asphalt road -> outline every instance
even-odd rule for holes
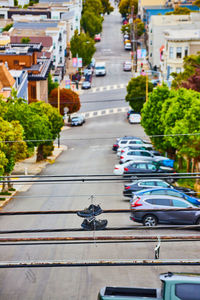
[[[159,287],[159,273],[169,271],[187,271],[193,272],[198,271],[199,267],[167,267],[147,267],[141,266],[133,267],[76,267],[0,269],[0,300],[45,300],[57,299],[92,300],[96,299],[100,288],[107,285],[124,286],[138,286]],[[106,116],[88,119],[82,127],[74,127],[61,133],[61,144],[68,146],[68,150],[63,152],[54,164],[49,165],[42,173],[42,175],[112,174],[114,164],[118,162],[116,156],[111,149],[113,143],[117,137],[127,135],[146,136],[141,126],[128,124],[125,114],[111,114]],[[16,234],[1,234],[1,237],[50,237],[89,236],[94,238],[94,242],[90,244],[78,244],[70,243],[62,244],[16,245],[0,244],[0,253],[1,261],[17,262],[30,261],[58,261],[104,259],[141,259],[154,258],[154,249],[157,243],[130,243],[100,244],[95,242],[95,236],[140,234],[147,235],[154,234],[158,236],[164,232],[156,229],[150,231],[146,230],[140,231],[136,230],[118,231],[81,232]],[[95,204],[100,204],[103,209],[122,208],[129,208],[129,202],[122,197],[123,182],[116,182],[70,183],[65,182],[61,183],[34,183],[28,191],[18,194],[3,211],[60,210],[83,209],[91,203],[90,198],[93,194]],[[33,229],[79,228],[83,220],[75,215],[32,215],[30,216],[3,216],[0,220],[0,230]],[[199,257],[199,242],[174,242],[172,243],[161,243],[161,249],[160,258],[173,258],[182,259]],[[102,214],[99,219],[107,218],[109,227],[121,227],[135,225],[129,219],[129,212],[120,214]],[[115,70],[115,60],[107,59],[108,68],[113,71],[113,76],[108,75],[104,78],[96,78],[95,82],[103,84],[101,80],[105,80],[105,85],[109,84],[108,78],[117,84],[121,77]],[[120,38],[120,34],[114,30],[110,36],[103,34],[102,44],[107,39],[108,49],[111,49],[116,56],[121,45],[116,43],[116,53],[111,37]],[[117,20],[115,25],[120,28],[119,15],[106,16],[104,26],[110,30],[109,22]],[[94,93],[92,99],[105,99],[105,93],[100,95]],[[178,231],[166,230],[164,234],[178,234]],[[106,55],[100,43],[98,53]],[[180,234],[191,233],[182,230]],[[120,63],[116,59],[119,71]]]

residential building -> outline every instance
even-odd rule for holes
[[[66,43],[66,23],[63,21],[58,21],[46,20],[44,21],[28,21],[30,22],[24,21],[14,22],[13,27],[10,33],[11,41],[15,43],[20,43],[23,37],[29,37],[32,43],[41,42],[43,47],[43,53],[38,56],[50,58],[52,59],[52,68],[56,73],[60,72],[62,79],[64,75],[66,70],[65,58],[67,41]]]
[[[15,88],[15,80],[10,73],[8,69],[5,65],[4,63],[0,63],[0,95],[3,96],[3,99],[7,99],[11,94],[12,88]]]
[[[28,101],[28,72],[25,70],[9,70],[10,73],[15,80],[15,88],[17,91],[17,96],[18,98],[22,98]]]
[[[0,48],[0,62],[7,65],[9,69],[16,70],[24,70],[28,72],[28,98],[29,102],[37,100],[48,102],[48,75],[50,71],[51,65],[51,59],[38,59],[36,53],[41,52],[42,44],[34,44],[28,43],[30,44],[10,44],[6,46]],[[16,79],[20,77],[20,73],[13,73]],[[23,76],[22,75],[21,80],[23,80]],[[20,80],[20,78],[17,84],[18,84]]]
[[[200,28],[200,13],[192,13],[189,15],[174,15],[156,16],[152,16],[148,28],[148,51],[149,61],[151,66],[157,66],[159,69],[162,58],[163,50],[165,42],[165,31],[169,29],[170,30],[184,30],[191,29],[195,30]]]
[[[163,67],[161,71],[163,72],[163,76],[164,80],[169,81],[170,81],[170,74],[173,72],[179,73],[183,71],[184,69],[183,67],[184,57],[190,55],[194,54],[195,56],[200,50],[200,30],[167,30],[165,33],[165,41],[163,59]]]
[[[0,5],[1,7],[10,6],[14,6],[14,0],[0,0]]]

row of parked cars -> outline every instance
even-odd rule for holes
[[[184,187],[180,187],[175,183],[177,174],[173,166],[174,165],[174,161],[164,156],[153,148],[152,144],[140,138],[132,136],[126,136],[116,140],[116,142],[112,148],[117,154],[120,163],[114,166],[114,174],[124,176],[122,177],[130,182],[124,184],[123,196],[130,198],[131,215],[130,219],[135,222],[143,223],[144,226],[156,226],[158,223],[163,224],[200,224],[200,210],[197,209],[200,204],[200,199],[197,198],[194,190]],[[189,210],[176,210],[181,208],[185,209]],[[136,211],[143,209],[146,211]]]

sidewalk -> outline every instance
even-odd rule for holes
[[[40,162],[36,162],[36,154],[35,154],[31,157],[24,160],[15,164],[14,171],[13,169],[12,175],[16,176],[16,177],[12,179],[16,180],[21,180],[17,176],[22,175],[35,175],[40,174],[43,169],[49,164],[53,164],[57,158],[63,151],[67,150],[67,146],[63,145],[61,145],[58,149],[58,145],[54,145],[54,150],[52,155],[50,156],[45,160]],[[28,184],[24,183],[20,184],[14,184],[13,187],[16,191],[11,192],[12,194],[8,196],[1,195],[0,198],[5,198],[5,200],[1,200],[0,203],[0,210],[9,203],[13,196],[14,196],[19,192],[24,192],[28,190],[32,185],[32,183]],[[23,178],[24,181],[28,178]]]

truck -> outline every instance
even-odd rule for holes
[[[96,62],[95,67],[95,75],[98,76],[105,76],[106,74],[106,66],[105,62]]]
[[[140,300],[144,299],[149,300],[200,300],[200,274],[188,273],[177,273],[167,272],[169,273],[164,273],[160,275],[160,279],[162,283],[161,289],[144,288],[118,287],[105,287],[101,289],[98,295],[98,300]]]

